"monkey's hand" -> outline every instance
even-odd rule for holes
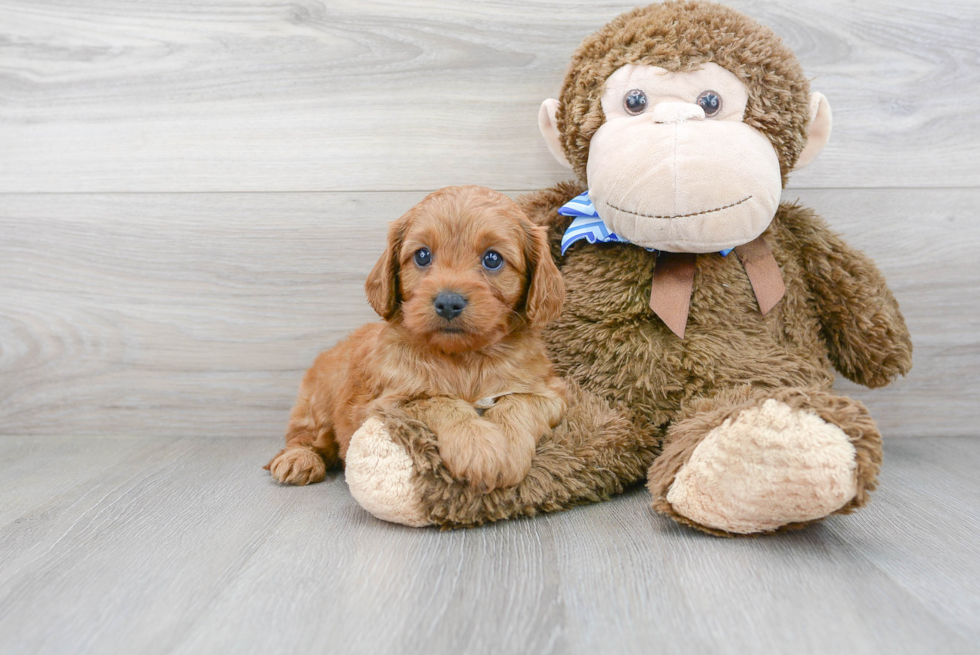
[[[823,221],[808,209],[781,207],[780,214],[796,238],[808,286],[815,297],[825,339],[832,362],[840,373],[856,383],[873,388],[884,386],[911,369],[912,343],[901,312],[883,276],[871,259],[863,253],[850,247],[827,229]]]

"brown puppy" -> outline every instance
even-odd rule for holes
[[[538,438],[558,423],[566,408],[564,383],[555,375],[538,330],[559,315],[564,298],[563,281],[551,257],[543,228],[533,225],[514,201],[485,187],[467,186],[437,190],[390,225],[387,250],[367,277],[366,290],[370,304],[386,322],[365,325],[332,349],[320,354],[305,377],[287,429],[286,446],[266,467],[279,482],[300,485],[323,480],[327,468],[345,457],[352,435],[374,409],[399,405],[437,434],[440,453],[452,476],[487,490],[517,484],[528,473]]]

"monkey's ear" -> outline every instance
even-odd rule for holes
[[[549,98],[543,102],[539,110],[539,114],[538,118],[539,128],[546,142],[548,148],[559,164],[570,170],[573,168],[562,150],[560,143],[560,133],[557,125],[556,114],[559,100]]]
[[[822,93],[812,92],[810,98],[810,119],[807,143],[797,160],[793,170],[799,170],[815,160],[829,140],[832,126],[832,112],[828,101]]]
[[[393,316],[400,300],[398,279],[399,267],[399,257],[408,222],[408,214],[389,224],[387,244],[386,249],[369,274],[365,283],[365,289],[369,303],[372,307],[383,319],[388,320]]]
[[[545,228],[531,224],[528,220],[529,224],[525,230],[528,241],[525,256],[529,281],[525,311],[530,327],[540,328],[557,319],[561,312],[565,297],[565,288],[563,279],[552,258]]]

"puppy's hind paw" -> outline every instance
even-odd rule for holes
[[[392,440],[383,422],[376,418],[370,418],[353,434],[345,458],[345,476],[352,495],[362,507],[379,519],[414,527],[421,527],[432,524],[424,512],[418,486],[414,480],[415,468],[411,458],[404,448]]]
[[[277,481],[283,484],[302,485],[319,482],[324,479],[326,472],[326,466],[321,456],[307,448],[286,448],[272,459],[266,467]]]

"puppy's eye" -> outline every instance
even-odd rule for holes
[[[494,271],[500,269],[504,262],[503,258],[497,251],[489,250],[483,255],[483,266],[488,270]]]
[[[647,96],[641,89],[632,89],[624,96],[624,107],[628,114],[638,115],[643,113],[647,106]]]
[[[428,266],[431,262],[431,252],[426,248],[422,248],[417,250],[414,256],[414,260],[417,265],[421,267]]]
[[[701,107],[707,118],[716,114],[720,111],[722,104],[722,99],[716,92],[708,90],[700,94],[697,99],[697,104]]]

